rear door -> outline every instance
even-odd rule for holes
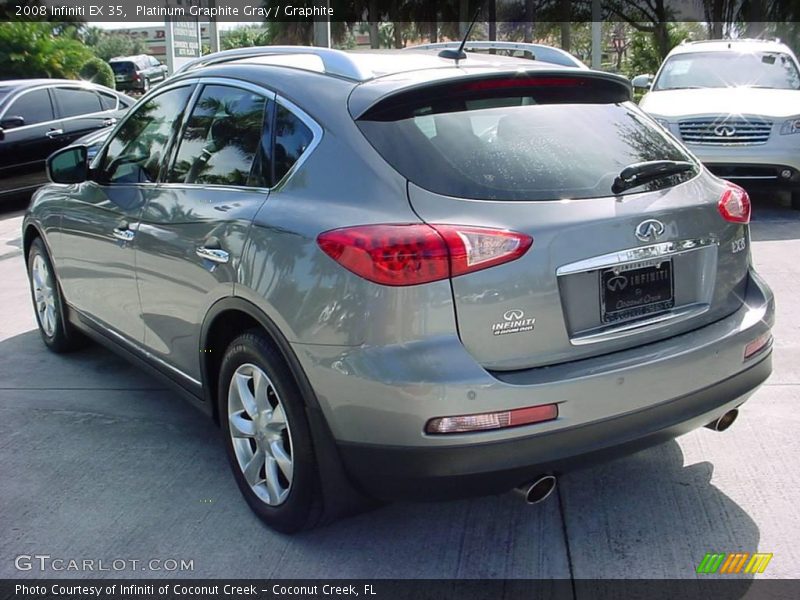
[[[746,226],[725,221],[716,207],[726,184],[701,173],[699,163],[689,172],[659,179],[615,194],[610,188],[622,169],[631,164],[657,160],[694,161],[691,155],[622,95],[616,98],[605,89],[594,90],[592,81],[570,75],[523,82],[518,78],[461,84],[455,89],[415,91],[413,97],[394,98],[384,111],[379,106],[358,121],[362,130],[389,162],[410,179],[408,197],[416,213],[427,222],[492,227],[522,232],[534,238],[533,246],[518,260],[451,279],[460,337],[471,354],[489,369],[515,369],[552,364],[609,352],[647,343],[707,324],[738,309],[746,284],[748,261]]]
[[[44,161],[54,151],[63,145],[62,136],[63,129],[60,120],[56,118],[51,99],[50,93],[47,88],[39,88],[21,93],[14,99],[10,101],[4,111],[0,112],[0,121],[13,117],[20,117],[25,120],[22,126],[12,127],[4,126],[4,134],[0,142],[0,185],[4,191],[27,188],[45,182]]]
[[[147,350],[160,360],[197,381],[201,379],[199,346],[201,325],[210,306],[218,299],[232,295],[236,272],[251,221],[269,195],[269,185],[274,93],[240,82],[216,80],[201,88],[183,125],[174,155],[163,182],[148,200],[137,234],[137,272]]]
[[[98,92],[92,89],[75,86],[60,86],[53,88],[54,96],[57,110],[62,120],[63,132],[62,140],[65,145],[95,130],[114,125],[116,121],[113,109],[109,108],[109,100],[103,100]]]

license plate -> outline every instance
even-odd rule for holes
[[[602,270],[600,276],[600,288],[601,315],[603,323],[609,323],[641,317],[671,309],[674,305],[672,264],[671,260],[664,260],[659,263],[647,264],[637,263],[632,265]]]
[[[115,80],[118,81],[122,81],[126,78],[123,76],[117,75],[119,76],[115,76]]]

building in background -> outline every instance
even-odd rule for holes
[[[163,25],[155,25],[146,27],[124,28],[108,30],[109,33],[114,33],[127,36],[134,40],[143,41],[147,47],[147,54],[155,57],[159,60],[166,63],[167,58],[166,43],[166,27]],[[208,46],[210,40],[207,24],[201,24],[201,37],[204,48]]]

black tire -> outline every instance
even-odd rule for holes
[[[791,192],[791,207],[795,210],[800,210],[800,190],[795,190]]]
[[[305,411],[305,404],[294,377],[278,352],[265,334],[259,330],[250,330],[234,339],[227,349],[222,360],[217,395],[221,427],[229,461],[239,488],[252,510],[271,528],[284,533],[292,533],[314,527],[320,520],[322,513],[321,487],[312,442],[312,438]],[[280,504],[274,505],[258,496],[248,482],[236,454],[229,416],[229,403],[236,401],[229,399],[229,391],[234,373],[248,365],[254,365],[263,371],[269,379],[285,415],[291,443],[285,445],[290,449],[293,466],[293,475],[288,488],[288,495]],[[254,453],[256,446],[255,440],[246,440]],[[265,466],[259,470],[259,478],[265,477]]]
[[[53,266],[43,241],[38,237],[32,242],[28,257],[28,275],[35,315],[40,334],[46,346],[55,353],[63,353],[73,351],[86,345],[87,339],[75,329],[73,325],[65,319],[66,310],[63,302],[63,298]],[[37,288],[42,289],[35,281],[34,270],[38,259],[44,262],[48,275],[48,283],[53,306],[52,321],[45,325],[37,305]]]

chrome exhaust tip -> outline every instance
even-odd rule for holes
[[[516,488],[516,491],[524,497],[526,503],[532,505],[543,501],[549,497],[556,488],[556,477],[552,475],[544,475],[539,477],[531,482],[522,485]]]
[[[738,409],[732,409],[714,421],[706,425],[705,427],[713,430],[719,432],[725,431],[727,429],[734,423],[738,416]]]

